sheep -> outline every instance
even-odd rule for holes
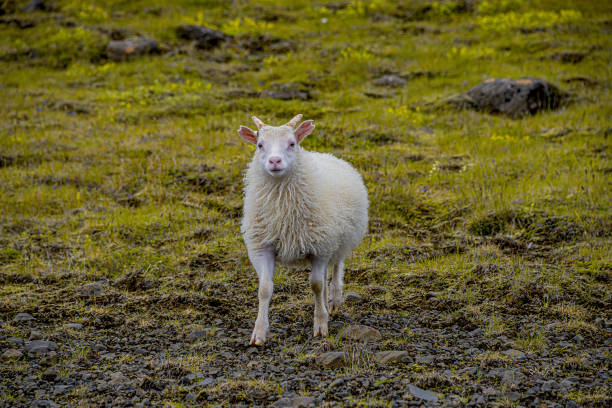
[[[313,331],[315,337],[328,335],[329,312],[335,313],[343,302],[343,280],[345,259],[362,240],[367,230],[369,204],[367,190],[360,174],[348,163],[330,154],[307,151],[299,145],[315,128],[311,119],[296,126],[303,116],[299,114],[283,126],[269,126],[253,115],[252,119],[259,130],[255,131],[242,125],[238,131],[243,140],[257,147],[245,175],[244,202],[241,230],[249,259],[257,273],[259,281],[258,297],[259,301],[258,314],[249,344],[259,346],[264,344],[269,333],[268,310],[273,291],[273,278],[275,262],[291,265],[311,263],[309,280],[315,299]],[[331,297],[327,298],[327,265],[331,265],[333,275],[329,290]]]

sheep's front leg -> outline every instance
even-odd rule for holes
[[[314,313],[314,337],[320,336],[324,337],[328,335],[328,321],[329,315],[327,307],[326,290],[325,291],[326,281],[326,274],[328,262],[328,259],[324,259],[315,257],[312,262],[312,268],[310,276],[310,281],[312,289],[314,293],[315,300]]]
[[[345,262],[341,261],[333,265],[333,274],[332,281],[330,287],[330,292],[331,297],[330,302],[330,313],[334,314],[334,313],[338,312],[340,307],[344,301],[343,296],[343,287],[344,267],[344,263]]]
[[[258,314],[250,341],[250,345],[262,346],[265,343],[269,328],[268,314],[270,301],[273,293],[274,257],[274,247],[267,247],[266,249],[249,252],[249,258],[257,273],[259,280],[259,288],[258,293],[259,303]]]

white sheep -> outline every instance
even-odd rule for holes
[[[329,154],[307,151],[298,144],[315,129],[311,120],[305,121],[296,127],[301,118],[301,113],[283,126],[268,126],[256,117],[252,117],[258,131],[241,126],[237,133],[246,141],[256,145],[256,150],[245,176],[244,212],[241,229],[247,248],[249,258],[259,277],[259,309],[250,344],[259,346],[265,343],[269,328],[268,311],[273,291],[273,278],[275,261],[290,264],[310,262],[312,267],[309,279],[315,297],[314,320],[314,336],[327,336],[329,311],[336,312],[343,301],[343,290],[344,260],[361,241],[367,231],[368,217],[368,200],[367,191],[361,176],[350,164]],[[328,307],[327,288],[327,265],[332,265],[333,273]]]

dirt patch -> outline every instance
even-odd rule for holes
[[[514,210],[505,210],[491,213],[473,221],[468,227],[469,231],[476,235],[485,236],[490,236],[504,232],[508,226],[512,224],[520,228],[530,225],[533,221],[533,217],[522,212]]]
[[[222,193],[226,191],[229,186],[229,181],[218,173],[214,167],[203,164],[202,163],[201,165],[174,170],[170,171],[169,174],[173,179],[169,184],[177,184],[189,187],[189,189],[207,194]]]

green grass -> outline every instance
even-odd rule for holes
[[[60,305],[77,319],[86,313],[113,314],[113,305],[89,305],[69,298],[79,285],[102,278],[114,280],[135,272],[159,283],[152,292],[122,291],[128,302],[146,302],[147,296],[166,302],[180,320],[205,315],[204,297],[226,300],[212,288],[198,289],[192,282],[230,282],[242,301],[227,307],[231,314],[247,322],[254,318],[256,281],[239,232],[243,172],[253,152],[235,133],[254,114],[271,124],[283,123],[300,112],[318,128],[303,144],[307,149],[330,152],[353,163],[365,179],[371,203],[369,233],[347,264],[346,288],[368,296],[370,304],[346,307],[353,314],[403,313],[433,309],[448,324],[462,320],[492,336],[503,334],[516,340],[519,349],[536,352],[547,342],[545,331],[526,335],[515,317],[526,314],[567,332],[598,333],[591,320],[603,316],[611,301],[612,227],[610,161],[612,38],[608,33],[612,9],[606,2],[537,0],[437,1],[351,1],[339,10],[324,6],[328,1],[181,1],[172,3],[157,1],[55,2],[54,12],[21,13],[24,2],[16,2],[14,18],[35,24],[23,30],[10,23],[0,23],[0,183],[0,310],[5,321],[20,310],[40,306],[42,313]],[[491,77],[543,77],[572,94],[572,101],[557,110],[517,119],[452,108],[440,102]],[[119,63],[107,60],[104,50],[113,29],[157,39],[162,53]],[[290,315],[309,320],[306,274],[294,275],[281,266],[275,298]],[[186,23],[203,24],[236,35],[236,41],[211,51],[201,51],[177,37],[176,26]],[[284,101],[253,96],[280,83],[309,90],[311,99]],[[245,39],[263,34],[291,42],[288,51],[250,51],[241,45]],[[402,88],[378,88],[372,80],[385,73],[397,73],[409,79]],[[588,52],[583,62],[561,63],[550,55],[567,50]],[[221,385],[218,392],[236,389],[249,402],[250,382]],[[604,399],[598,390],[577,395],[583,402]],[[147,327],[150,315],[127,316]],[[481,356],[485,362],[504,358],[491,353]],[[32,294],[35,282],[50,282]],[[341,340],[333,336],[329,343],[342,348]],[[357,371],[370,363],[356,362]],[[273,302],[272,314],[281,307]]]

